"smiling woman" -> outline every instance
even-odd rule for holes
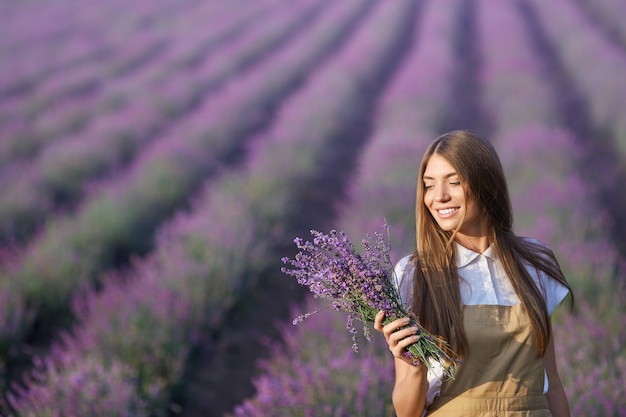
[[[476,250],[482,252],[487,248],[488,244],[487,234],[488,226],[486,218],[481,215],[480,209],[472,195],[468,193],[470,191],[460,178],[454,167],[440,154],[435,153],[430,157],[423,176],[424,182],[424,204],[443,231],[456,231],[455,236],[456,240],[463,241],[467,247],[477,245]]]
[[[396,378],[392,399],[398,417],[433,416],[462,416],[484,417],[506,412],[511,417],[569,417],[569,407],[556,367],[554,342],[551,330],[551,314],[571,290],[552,251],[540,241],[516,236],[512,230],[512,211],[505,177],[498,155],[487,140],[469,131],[455,131],[440,136],[427,149],[421,163],[417,185],[416,215],[417,251],[401,259],[396,268],[402,298],[428,331],[444,338],[462,358],[454,379],[444,378],[444,373],[434,367],[417,366],[407,360],[403,352],[412,343],[417,330],[413,327],[396,330],[402,325],[401,318],[383,326],[384,313],[379,313],[374,327],[384,335],[394,358]]]

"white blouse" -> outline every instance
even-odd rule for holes
[[[494,253],[493,244],[481,254],[466,248],[456,242],[456,260],[460,281],[461,294],[464,305],[499,305],[510,306],[519,303],[520,301],[501,263]],[[549,314],[551,315],[557,306],[564,300],[568,293],[567,287],[542,272],[538,273],[534,268],[527,266],[528,271],[543,292]],[[409,262],[410,256],[406,256],[397,263],[395,269],[396,281],[403,304],[409,309],[412,304],[412,291],[413,263]],[[434,362],[428,373],[427,405],[432,403],[434,399],[440,392],[443,369]],[[547,374],[544,379],[544,394],[548,390]]]

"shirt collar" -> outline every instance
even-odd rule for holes
[[[456,264],[457,268],[462,268],[466,266],[473,261],[479,256],[484,256],[489,258],[493,260],[496,258],[494,249],[492,243],[482,254],[469,249],[455,242],[456,250]]]

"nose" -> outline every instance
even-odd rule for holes
[[[450,200],[450,196],[447,191],[447,188],[444,186],[438,186],[440,187],[436,187],[435,194],[435,201],[438,202],[445,202]]]

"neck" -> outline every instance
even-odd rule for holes
[[[466,248],[478,253],[482,253],[488,248],[490,244],[489,239],[487,235],[476,236],[464,235],[460,233],[457,233],[454,239],[455,241]]]

